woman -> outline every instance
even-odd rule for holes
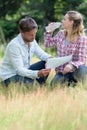
[[[63,30],[60,30],[54,37],[53,34],[54,28],[51,28],[51,32],[46,32],[45,35],[44,40],[45,38],[45,45],[48,49],[48,47],[56,46],[57,50],[57,56],[60,57],[70,55],[72,54],[72,61],[61,66],[55,69],[56,70],[56,74],[53,79],[52,78],[51,84],[55,84],[63,78],[65,80],[63,81],[68,81],[68,85],[73,82],[75,83],[77,82],[76,78],[84,79],[85,73],[87,73],[87,69],[86,66],[84,66],[86,62],[86,51],[87,39],[85,35],[84,36],[84,31],[83,20],[82,16],[79,12],[75,11],[68,11],[64,17],[62,21],[62,26]],[[51,26],[49,27],[53,26],[53,23],[52,23],[48,25]]]

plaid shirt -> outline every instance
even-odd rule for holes
[[[67,56],[72,54],[72,61],[70,61],[70,62],[60,66],[61,67],[55,68],[59,71],[62,72],[66,64],[70,64],[69,63],[73,65],[74,65],[77,69],[79,65],[84,65],[86,62],[86,51],[87,41],[87,37],[85,36],[78,36],[78,38],[76,42],[75,43],[71,42],[70,41],[68,45],[65,44],[66,38],[63,32],[63,30],[60,30],[56,35],[52,37],[52,32],[51,34],[45,33],[44,35],[45,47],[48,48],[54,46],[56,46],[57,50],[57,55],[58,57]]]

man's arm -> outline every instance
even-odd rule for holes
[[[17,73],[17,74],[22,76],[25,77],[32,78],[32,79],[40,77],[43,77],[48,75],[50,71],[50,69],[43,69],[39,71],[37,70],[31,70],[24,67],[22,56],[20,52],[20,48],[16,45],[14,44],[13,46],[13,44],[9,46],[9,49],[8,47],[10,61],[13,67]]]
[[[35,48],[34,52],[36,56],[40,59],[44,61],[47,61],[48,58],[53,57],[51,55],[47,53],[38,45],[36,41],[35,40],[34,45],[35,45],[34,50]]]
[[[34,70],[28,70],[28,69],[24,67],[24,65],[22,57],[19,46],[18,46],[15,44],[11,44],[8,49],[9,53],[9,55],[10,61],[13,67],[19,76],[20,75],[26,77],[32,78],[33,79],[38,77],[38,70],[32,71]]]

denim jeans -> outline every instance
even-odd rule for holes
[[[85,82],[83,81],[85,80],[87,73],[87,66],[82,65],[78,67],[79,68],[74,71],[75,72],[70,72],[64,75],[60,72],[55,75],[51,82],[51,85],[54,85],[59,82],[61,83],[68,82],[68,86],[73,83],[75,84],[79,81]]]
[[[8,86],[11,82],[15,83],[19,82],[17,83],[24,83],[25,85],[32,84],[34,83],[34,79],[28,78],[29,77],[24,77],[17,75],[14,76],[3,81],[3,83],[7,88]],[[45,68],[45,61],[40,61],[36,63],[31,65],[29,69],[34,70],[40,70]],[[36,79],[39,84],[45,83],[46,80],[48,76],[44,77],[41,77]]]

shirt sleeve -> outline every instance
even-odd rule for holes
[[[33,79],[38,77],[38,69],[37,71],[33,71],[28,69],[24,67],[23,61],[21,53],[19,46],[15,45],[16,44],[11,44],[8,49],[9,53],[9,55],[10,61],[13,67],[17,73],[18,74],[25,77],[32,78]]]
[[[47,53],[42,49],[41,48],[37,43],[35,40],[34,46],[35,44],[34,50],[35,48],[34,53],[39,59],[40,59],[44,61],[48,61],[46,60],[51,57],[51,55]]]
[[[84,39],[79,40],[78,53],[78,60],[76,61],[71,61],[70,63],[76,67],[77,69],[79,65],[82,65],[86,63],[86,56],[87,42],[87,38],[82,38]]]
[[[61,31],[60,31],[54,36],[53,37],[53,33],[46,33],[45,31],[44,36],[44,44],[46,48],[53,47],[51,46],[56,46],[56,45],[58,42],[59,38],[61,35]]]

